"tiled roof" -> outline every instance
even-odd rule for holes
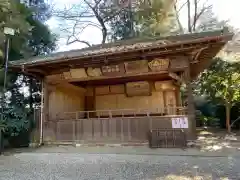
[[[42,64],[47,62],[50,63],[55,63],[60,60],[64,60],[68,61],[75,58],[79,58],[80,59],[88,57],[101,56],[110,54],[121,53],[138,50],[152,48],[158,46],[167,46],[173,44],[190,43],[195,40],[211,37],[220,36],[225,34],[227,35],[231,33],[225,28],[220,30],[212,31],[197,33],[186,34],[156,38],[140,39],[136,39],[120,41],[113,43],[107,43],[103,45],[95,45],[91,47],[82,49],[63,52],[54,53],[46,56],[39,56],[33,57],[29,59],[24,59],[10,62],[10,66],[28,65],[35,64]]]

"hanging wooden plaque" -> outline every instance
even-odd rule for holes
[[[102,66],[101,69],[103,76],[117,76],[124,75],[125,73],[124,65],[123,63],[121,64],[116,65]]]
[[[151,70],[151,71],[158,72],[168,70],[169,66],[169,59],[155,59],[153,60],[148,63],[149,67]]]
[[[151,90],[149,82],[145,81],[140,81],[138,82],[132,82],[126,83],[126,94],[128,97],[137,96],[150,96],[151,94]]]
[[[87,69],[87,75],[91,77],[95,77],[102,76],[102,73],[100,68],[94,68],[90,67],[88,68]]]
[[[86,78],[87,76],[86,72],[84,68],[79,68],[77,69],[70,69],[71,77],[73,78],[77,78],[75,79],[80,78]]]
[[[143,73],[148,72],[148,61],[146,60],[138,60],[140,61],[135,61],[127,62],[123,63],[125,64],[125,69],[127,74],[129,74],[134,73],[132,74]]]
[[[179,57],[175,57],[171,59],[170,64],[170,69],[172,70],[176,70],[183,69],[187,67],[188,67],[188,61],[186,57],[180,56]]]
[[[71,79],[72,77],[70,71],[66,71],[68,72],[63,72],[63,75],[64,79]]]

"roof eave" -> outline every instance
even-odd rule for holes
[[[107,53],[102,53],[84,56],[80,56],[76,55],[62,57],[60,58],[55,57],[50,57],[50,58],[43,61],[44,60],[38,59],[40,60],[35,60],[35,62],[28,62],[20,64],[18,64],[10,63],[9,67],[21,68],[22,66],[29,67],[38,66],[40,65],[61,63],[66,62],[73,59],[79,59],[94,58],[104,56],[106,57],[107,56],[116,54],[117,55],[124,53],[137,51],[142,50],[142,51],[150,49],[156,47],[152,46],[154,47],[149,47],[134,49],[132,49],[128,51],[118,51]],[[232,39],[233,35],[232,33],[230,33],[226,34],[212,37],[207,37],[199,39],[197,39],[189,41],[178,42],[170,44],[165,45],[161,45],[158,47],[166,47],[166,48],[174,46],[179,46],[189,44],[194,44],[211,41],[212,40],[217,40],[227,42]]]

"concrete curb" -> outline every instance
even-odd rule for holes
[[[114,144],[98,143],[89,143],[79,144],[77,143],[72,145],[75,147],[135,147],[148,146],[148,143],[130,143]]]
[[[78,153],[83,154],[108,154],[129,155],[144,155],[163,156],[169,156],[202,157],[239,157],[240,159],[240,151],[235,151],[227,150],[210,152],[208,151],[201,151],[197,149],[193,148],[182,149],[172,148],[161,148],[151,149],[146,146],[122,146],[114,145],[116,146],[111,145],[107,146],[89,146],[83,145],[78,147],[70,146],[59,146],[55,149],[54,145],[49,147],[45,146],[47,148],[45,151],[43,146],[42,150],[37,152],[40,153],[61,153],[66,154],[70,153],[74,154]]]

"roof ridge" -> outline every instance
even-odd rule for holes
[[[42,62],[54,60],[55,61],[59,59],[85,56],[90,54],[95,55],[98,53],[102,53],[112,51],[116,51],[116,47],[122,47],[123,49],[130,46],[132,48],[131,46],[136,45],[136,48],[140,48],[146,46],[146,44],[150,43],[150,45],[154,43],[159,45],[160,43],[165,44],[169,44],[173,43],[199,39],[207,37],[217,36],[221,35],[228,34],[230,33],[227,27],[219,30],[211,31],[200,32],[181,34],[162,37],[155,38],[157,37],[138,38],[126,40],[123,40],[111,43],[102,44],[94,45],[95,46],[80,49],[76,49],[68,51],[59,52],[50,54],[49,55],[37,56],[27,59],[23,59],[9,62],[13,65],[32,64],[39,62]]]

